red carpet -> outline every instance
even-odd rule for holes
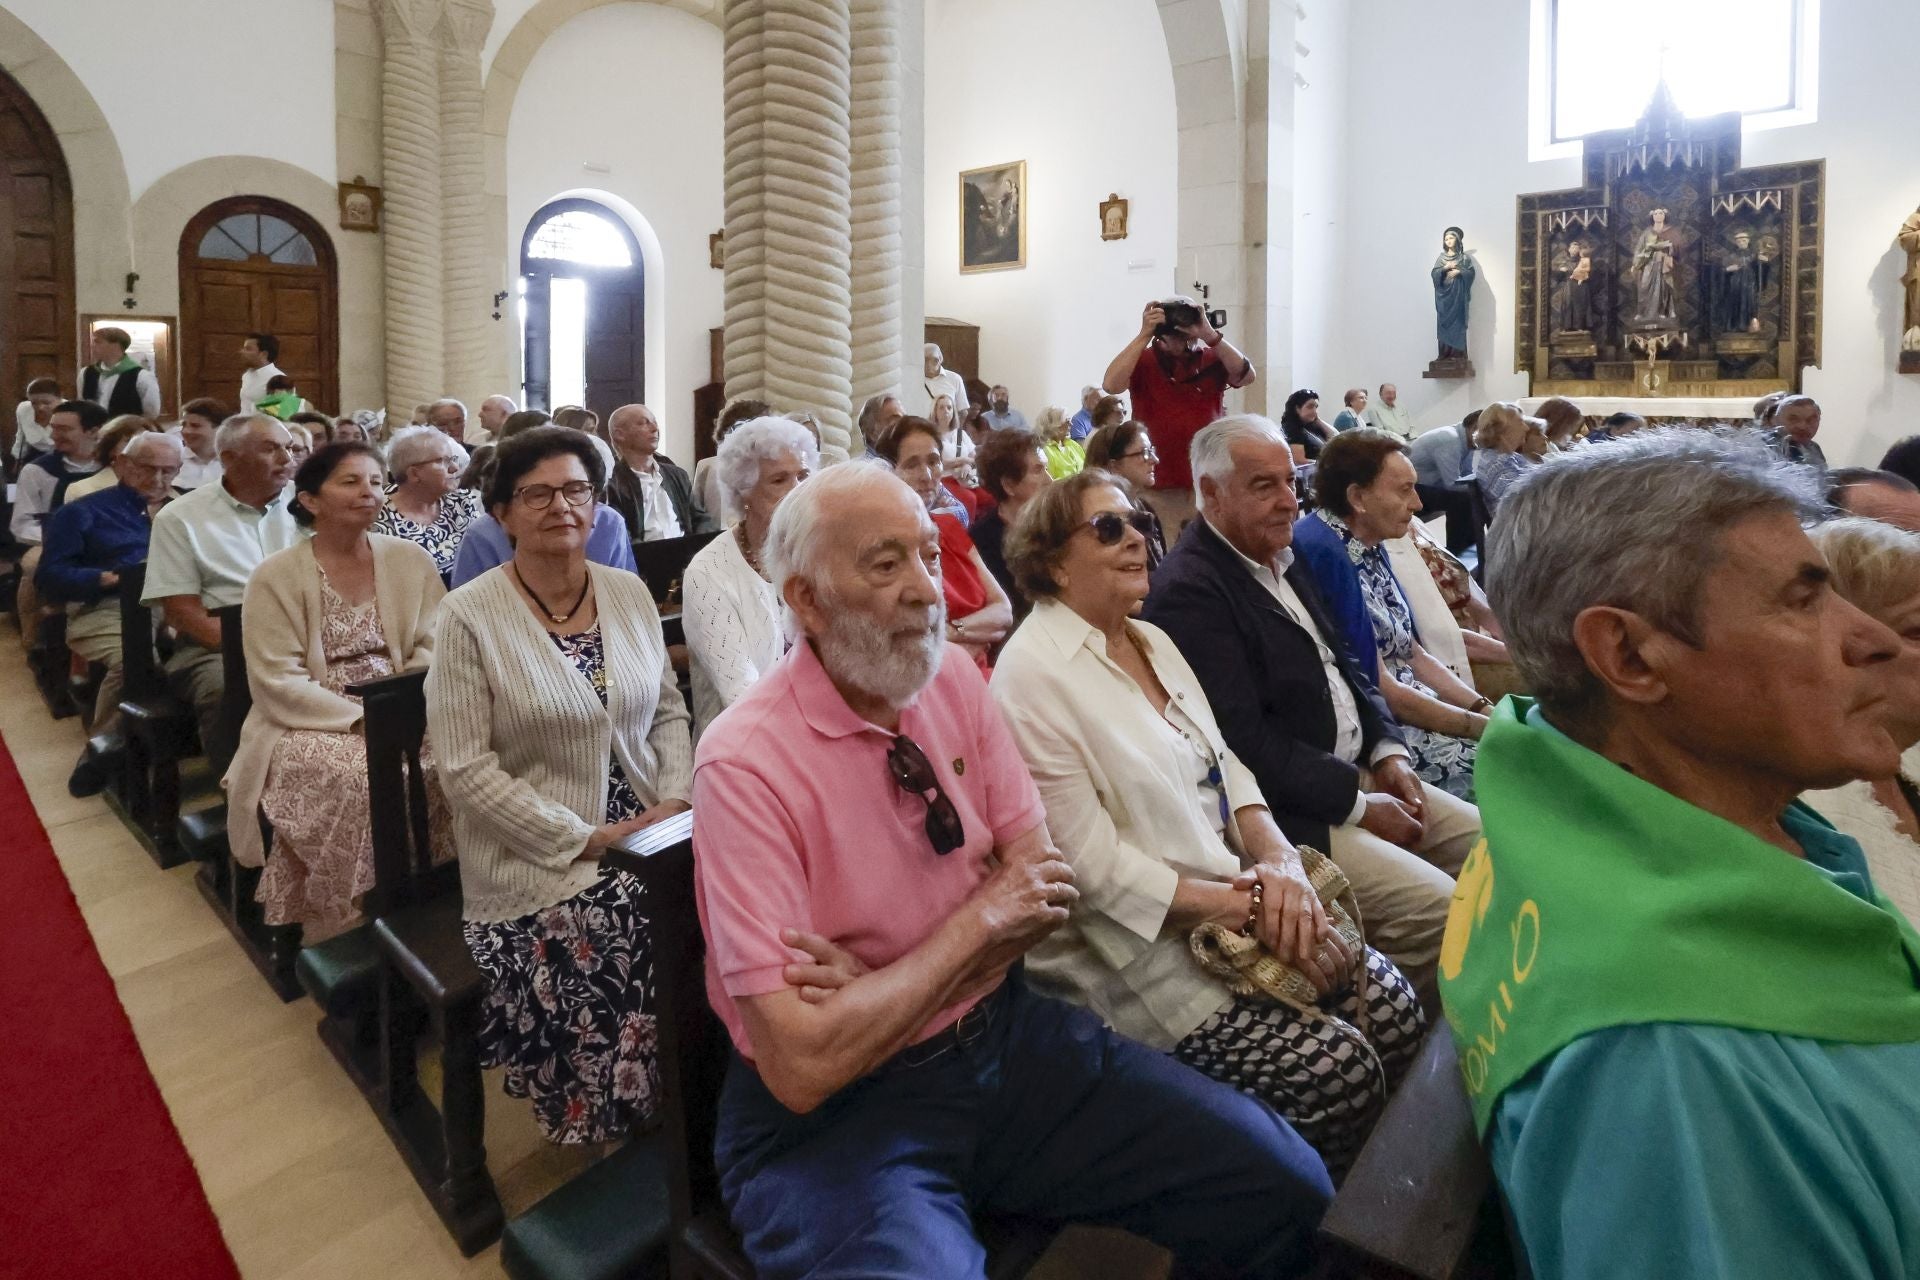
[[[25,1280],[238,1280],[239,1274],[196,1175],[10,754],[0,747],[0,922],[0,1014],[9,1043],[0,1048],[0,1276]]]

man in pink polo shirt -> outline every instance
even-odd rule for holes
[[[971,1225],[977,1212],[1109,1223],[1157,1241],[1204,1275],[1288,1276],[1303,1268],[1331,1186],[1315,1153],[1266,1106],[1110,1031],[1088,1012],[1030,993],[1018,976],[1018,957],[1065,920],[1078,891],[1047,835],[1038,794],[972,660],[945,642],[937,535],[921,501],[887,469],[856,463],[833,468],[799,486],[779,506],[763,556],[798,629],[791,652],[706,731],[695,763],[696,883],[711,1000],[738,1050],[722,1095],[715,1148],[722,1193],[761,1280],[806,1276],[983,1277],[985,1256]]]

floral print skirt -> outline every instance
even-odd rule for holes
[[[660,1092],[653,964],[643,885],[623,872],[609,872],[587,889],[555,905],[506,922],[465,922],[465,940],[488,984],[480,1033],[483,1066],[505,1068],[507,1094],[531,1100],[543,1137],[554,1143],[597,1143],[624,1137],[654,1110]]]

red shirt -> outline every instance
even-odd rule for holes
[[[1138,360],[1128,383],[1133,417],[1146,426],[1160,461],[1156,465],[1155,488],[1191,489],[1189,450],[1192,439],[1203,427],[1225,415],[1224,393],[1229,384],[1228,372],[1214,349],[1206,346],[1168,362],[1151,343]]]
[[[875,969],[893,963],[931,935],[990,874],[992,851],[1040,826],[1046,816],[1036,786],[979,671],[958,646],[948,646],[938,675],[900,715],[900,731],[920,745],[964,823],[966,842],[949,855],[937,855],[925,833],[926,803],[896,786],[885,759],[894,736],[858,716],[835,688],[809,643],[802,641],[702,734],[694,776],[696,901],[708,948],[705,964],[709,1000],[744,1057],[755,1055],[734,1000],[783,990],[785,964],[807,959],[779,941],[782,927],[820,933]],[[980,997],[974,996],[940,1010],[914,1037],[922,1040],[954,1022]]]

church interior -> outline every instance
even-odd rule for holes
[[[1501,855],[1492,781],[1543,682],[1488,563],[1544,529],[1496,514],[1597,451],[1695,432],[1812,473],[1839,513],[1920,529],[1835,496],[1877,484],[1919,506],[1920,276],[1920,4],[1889,0],[0,0],[0,378],[9,401],[0,637],[0,1003],[14,1009],[0,1140],[0,1276],[597,1280],[805,1275],[1454,1277],[1763,1274],[1688,1256],[1649,1272],[1534,1235],[1513,1090],[1477,1114],[1494,1049],[1458,1015],[1467,935],[1513,944],[1506,1010],[1529,971],[1489,869],[1436,834],[1457,808]],[[927,1055],[907,1026],[816,1110],[774,1088],[772,1029],[723,965],[728,914],[751,915],[705,843],[801,823],[800,783],[749,792],[728,752],[788,753],[728,714],[825,668],[855,598],[796,578],[828,554],[768,478],[787,465],[795,495],[877,457],[964,528],[930,557],[980,590],[944,596],[947,654],[1006,710],[1018,746],[1056,688],[1008,706],[1040,630],[1060,671],[1073,582],[1022,570],[1051,531],[1032,487],[1098,475],[1100,456],[1127,511],[1059,515],[1055,566],[1144,538],[1134,647],[1096,666],[1191,753],[1174,772],[1243,899],[1228,941],[1266,937],[1252,820],[1227,791],[1259,777],[1261,823],[1301,871],[1283,901],[1397,977],[1337,1018],[1382,1076],[1364,1126],[1335,1138],[1236,1079],[1315,1170],[1300,1248],[1188,1267],[1170,1212],[990,1213],[983,1190],[896,1268],[795,1252],[873,1188],[817,1171],[811,1224],[733,1146],[746,1102],[823,1124]],[[1227,501],[1203,446],[1214,422],[1237,424],[1232,451],[1278,443],[1291,518],[1331,539],[1332,570],[1304,542],[1254,573],[1266,612],[1325,617],[1299,662],[1330,689],[1325,732],[1347,788],[1296,827],[1235,726],[1266,703],[1268,648],[1230,714],[1210,664],[1233,627],[1183,633],[1164,574]],[[1208,1080],[1198,1025],[1146,992],[1156,955],[1224,989],[1172,887],[1164,925],[1128,926],[1127,897],[1199,872],[1142,842],[1173,829],[1094,746],[1031,768],[1079,899],[1005,983],[1061,996]],[[893,735],[877,801],[937,856],[1013,821],[960,791],[994,785],[847,699],[836,713]],[[617,956],[649,1007],[619,1027],[621,1126],[577,1126],[584,1050],[514,1059]],[[1346,857],[1397,753],[1437,902],[1426,949]],[[534,876],[646,886],[626,947],[552,978],[531,921]],[[770,659],[734,690],[702,654],[696,579],[736,540],[730,601]],[[1847,1274],[1920,1275],[1920,1194],[1909,1181],[1871,1225],[1829,1228],[1882,1249]],[[896,965],[840,951],[816,901],[829,960],[783,934],[787,966],[847,964],[794,1004],[824,1010]],[[1405,469],[1410,561],[1361,536],[1384,467]],[[979,992],[928,1044],[1017,1035],[1025,1006]],[[1821,1042],[1920,1042],[1912,982],[1853,1034],[1798,1027]],[[1920,792],[1890,768],[1874,793],[1890,804],[1920,900]],[[931,858],[924,872],[876,871],[868,893],[939,897],[961,859]],[[577,518],[585,559],[548,587],[527,554]],[[1886,928],[1834,946],[1920,953],[1877,861]],[[821,527],[850,540],[866,492],[844,479]],[[548,785],[578,750],[598,751],[582,804]],[[1402,987],[1425,1008],[1403,1045],[1382,1012]],[[1069,834],[1092,830],[1125,865],[1083,864]],[[456,682],[497,718],[469,744]],[[1453,648],[1443,653],[1406,573],[1436,600]],[[540,740],[574,698],[593,729]],[[505,612],[554,643],[523,659]],[[1212,397],[1191,424],[1162,432],[1182,396]],[[1171,633],[1187,656],[1170,676],[1148,650]],[[1299,605],[1293,565],[1310,567],[1325,601]],[[1777,1209],[1730,1199],[1711,1207],[1748,1223]],[[919,1022],[973,990],[953,977]],[[1373,706],[1408,742],[1380,749]],[[821,730],[817,776],[846,744]],[[1215,707],[1189,720],[1181,678]],[[652,729],[622,727],[642,689]],[[1431,475],[1425,435],[1454,433]],[[351,625],[374,651],[339,661]],[[1303,1006],[1332,1008],[1310,971]]]

